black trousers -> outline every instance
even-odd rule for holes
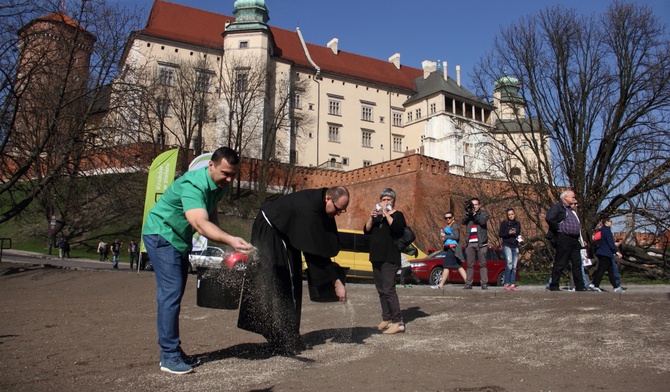
[[[586,290],[582,277],[582,263],[580,251],[581,245],[578,238],[559,233],[555,239],[556,252],[554,264],[552,268],[552,277],[550,287],[551,290],[558,290],[561,272],[570,265],[574,279],[574,283],[577,291],[582,291]]]
[[[610,257],[602,255],[597,255],[599,261],[597,270],[594,275],[593,282],[594,286],[599,287],[605,272],[607,272],[609,280],[613,287],[614,288],[618,287],[615,277],[614,268],[614,261]]]

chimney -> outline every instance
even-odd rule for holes
[[[449,80],[448,79],[448,74],[447,65],[448,65],[446,61],[443,61],[443,76],[445,81]]]
[[[333,38],[328,42],[327,47],[330,48],[333,53],[333,54],[337,55],[338,53],[338,42],[339,42],[338,38]]]
[[[423,78],[425,79],[429,77],[430,73],[436,71],[436,62],[428,60],[424,60],[422,63],[423,74]]]
[[[396,53],[392,55],[388,60],[390,62],[398,69],[400,69],[400,54],[398,53]]]
[[[461,71],[460,65],[456,65],[456,74],[457,84],[460,88],[461,84],[461,76],[460,69]]]

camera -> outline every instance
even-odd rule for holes
[[[467,201],[465,204],[465,210],[467,213],[471,213],[475,211],[474,210],[475,207],[472,201]]]
[[[376,207],[376,211],[381,211],[382,207],[380,204],[376,204],[375,209]],[[391,211],[392,210],[392,206],[389,204],[387,204],[386,207],[387,211]]]

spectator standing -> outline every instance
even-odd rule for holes
[[[258,250],[258,262],[248,266],[240,304],[238,328],[260,334],[266,338],[273,354],[289,356],[297,355],[307,347],[300,337],[302,298],[302,254],[308,266],[308,272],[313,286],[333,285],[335,293],[341,302],[346,301],[346,289],[339,277],[340,267],[330,259],[339,252],[339,238],[335,218],[346,211],[349,203],[349,191],[344,187],[337,186],[330,188],[308,189],[286,195],[261,207],[252,226],[252,243]]]
[[[450,211],[445,214],[446,226],[440,233],[440,238],[443,244],[443,248],[445,252],[445,256],[443,264],[443,272],[441,280],[439,284],[430,287],[434,289],[442,289],[448,280],[448,277],[450,272],[449,268],[458,268],[458,272],[462,277],[465,283],[467,280],[467,275],[465,270],[462,266],[463,258],[462,251],[459,244],[460,233],[458,224],[455,221],[454,214]]]
[[[63,259],[64,255],[64,244],[63,246],[65,239],[63,238],[61,238],[56,245],[59,250],[59,259]]]
[[[192,242],[192,237],[196,231],[210,240],[229,245],[238,251],[249,251],[253,247],[241,238],[232,236],[219,228],[217,204],[222,199],[238,172],[240,159],[235,151],[226,147],[221,147],[214,152],[206,168],[186,172],[171,184],[149,212],[143,228],[143,240],[148,254],[153,266],[157,285],[157,320],[158,342],[160,349],[160,370],[175,374],[185,374],[193,371],[192,366],[198,363],[197,359],[187,356],[180,345],[179,320],[180,307],[187,281],[189,265],[188,255]]]
[[[67,258],[71,258],[70,255],[70,245],[68,240],[64,238],[63,238],[61,242],[61,248],[59,248],[59,251],[62,250],[63,255],[64,256],[60,258],[66,257]]]
[[[601,238],[599,246],[595,252],[598,259],[598,267],[594,275],[593,282],[594,289],[597,291],[604,291],[599,287],[605,272],[607,272],[609,280],[613,287],[615,292],[624,292],[619,280],[617,280],[618,274],[615,270],[615,263],[614,256],[622,257],[614,240],[611,229],[612,221],[610,217],[605,217],[601,219],[602,226],[601,231]]]
[[[97,252],[99,256],[99,261],[104,262],[102,261],[106,261],[107,257],[107,243],[106,243],[102,240],[101,239],[98,245]]]
[[[560,194],[560,201],[551,206],[546,215],[545,219],[550,227],[546,237],[551,240],[555,247],[556,252],[549,289],[551,291],[560,291],[559,284],[560,275],[565,268],[570,264],[574,279],[576,291],[587,291],[583,279],[579,279],[583,276],[583,270],[581,256],[581,225],[576,213],[572,208],[572,205],[577,202],[574,191],[567,190]]]
[[[135,263],[139,266],[139,248],[138,244],[131,240],[129,244],[128,251],[130,258],[130,268],[132,271],[133,267],[134,263]]]
[[[112,261],[113,263],[112,268],[114,269],[118,269],[118,265],[119,261],[121,246],[122,248],[122,243],[117,239],[115,239],[113,243],[110,246],[110,250],[112,254]]]
[[[477,258],[480,268],[480,281],[482,290],[488,290],[488,274],[486,262],[486,254],[488,250],[488,239],[487,224],[489,217],[488,212],[482,209],[479,198],[473,198],[465,205],[466,214],[462,220],[462,224],[466,225],[466,236],[467,278],[465,284],[464,289],[472,289],[474,277],[474,262]]]
[[[507,219],[501,222],[498,235],[502,240],[502,247],[503,253],[506,263],[506,267],[504,277],[504,289],[507,291],[518,291],[515,281],[516,272],[518,260],[519,246],[519,241],[521,238],[521,224],[516,218],[515,212],[513,208],[507,208],[506,211]]]
[[[403,234],[406,223],[403,213],[395,209],[396,195],[392,189],[386,188],[380,193],[380,201],[372,210],[364,226],[364,233],[371,236],[370,245],[370,254],[369,259],[372,263],[374,280],[381,304],[382,314],[382,320],[377,329],[386,335],[405,332],[405,327],[402,316],[395,284],[395,276],[401,265],[400,251],[396,245],[394,239],[400,238]]]

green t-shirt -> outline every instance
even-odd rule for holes
[[[200,208],[204,208],[211,215],[218,203],[226,193],[230,186],[223,189],[218,188],[209,175],[207,167],[200,169],[187,172],[171,184],[149,212],[142,231],[142,235],[155,234],[160,235],[176,248],[185,257],[192,247],[192,237],[195,233],[195,229],[190,225],[185,216],[185,211]]]

